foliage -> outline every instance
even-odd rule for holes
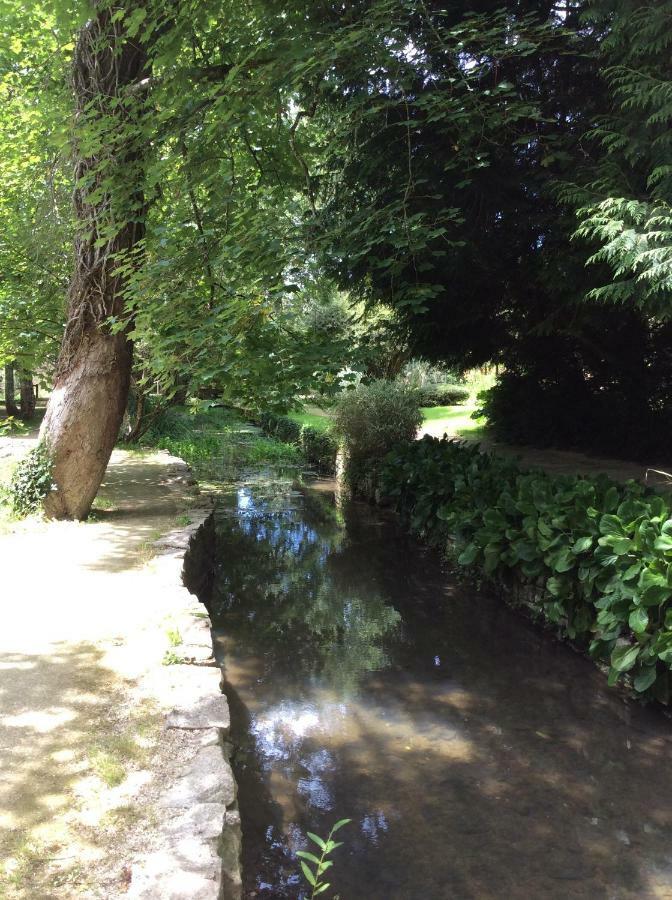
[[[326,839],[322,839],[318,835],[308,832],[308,837],[318,848],[321,852],[319,858],[314,854],[308,851],[297,851],[297,855],[301,860],[301,868],[306,879],[312,887],[311,900],[329,888],[331,884],[321,879],[325,872],[333,865],[333,861],[326,859],[334,850],[343,845],[333,840],[334,834],[344,826],[350,823],[351,819],[341,819],[333,825]],[[312,864],[315,868],[311,869],[309,864]]]
[[[421,389],[449,383],[454,384],[460,383],[461,379],[458,372],[449,369],[444,365],[437,364],[414,358],[407,362],[400,373],[399,377],[411,386]]]
[[[9,495],[13,510],[18,516],[25,516],[35,512],[39,509],[44,499],[52,488],[52,464],[47,448],[43,444],[39,444],[20,461],[15,470],[9,488]]]
[[[25,424],[11,415],[0,419],[0,436],[17,433],[21,433],[25,428]]]
[[[528,588],[531,606],[564,635],[587,647],[594,658],[609,664],[609,682],[614,684],[627,672],[635,692],[669,700],[672,657],[672,510],[669,501],[634,482],[621,485],[607,478],[559,477],[535,471],[522,471],[515,462],[480,452],[480,448],[426,437],[420,442],[396,448],[387,457],[380,474],[380,487],[416,531],[438,546],[447,546],[459,565],[501,583],[510,578]]]
[[[263,413],[259,418],[260,425],[266,432],[280,441],[295,445],[300,451],[304,458],[322,472],[331,473],[335,471],[338,444],[330,432],[300,423],[287,416],[279,416],[272,413]]]
[[[289,418],[302,425],[307,425],[319,431],[325,431],[329,429],[330,425],[330,419],[326,411],[321,413],[315,412],[293,411],[287,414]]]
[[[408,0],[375,0],[347,5],[248,0],[243,16],[234,0],[167,6],[156,1],[113,4],[108,0],[116,38],[138,42],[147,53],[147,76],[115,98],[100,96],[72,120],[68,76],[76,33],[90,12],[84,4],[7,1],[0,45],[0,179],[0,357],[30,367],[50,364],[61,335],[72,218],[66,198],[75,190],[101,201],[97,250],[122,226],[137,226],[138,243],[114,259],[125,292],[106,325],[134,339],[139,381],[174,397],[181,388],[249,410],[284,412],[302,395],[335,396],[348,380],[396,376],[415,352],[461,371],[466,365],[496,362],[530,385],[529,423],[552,422],[553,395],[571,397],[573,421],[607,420],[624,395],[629,408],[645,407],[643,426],[628,415],[626,433],[664,432],[669,404],[669,356],[651,318],[667,316],[670,283],[670,30],[671,0],[643,7],[626,0],[586,0],[559,7],[555,0],[445,5]],[[92,167],[74,184],[67,150],[79,151]],[[626,335],[636,334],[635,351],[621,352]],[[621,300],[606,309],[583,298]],[[569,420],[553,440],[573,434]],[[131,148],[138,153],[130,167],[122,163]],[[572,240],[579,208],[581,240]],[[533,393],[534,382],[553,388]]]
[[[594,0],[588,5],[593,27],[608,32],[600,47],[599,59],[612,101],[609,112],[599,119],[591,134],[603,150],[594,181],[582,190],[567,188],[567,196],[579,205],[578,214],[582,222],[576,234],[599,246],[588,261],[602,265],[611,279],[588,293],[591,299],[636,305],[662,318],[672,316],[672,135],[672,77],[668,65],[672,44],[672,2],[668,0],[634,7],[628,0]]]
[[[555,337],[536,342],[536,347],[522,346],[494,387],[479,395],[479,413],[484,415],[497,437],[510,443],[568,447],[650,462],[667,454],[667,435],[672,424],[672,357],[669,351],[672,328],[669,322],[646,327],[635,313],[610,317],[610,308],[604,308],[605,324],[611,320],[610,341],[613,353],[601,359],[589,349],[572,352]],[[598,342],[602,339],[596,329],[591,336]]]
[[[190,408],[170,406],[163,410],[140,440],[139,447],[162,449],[182,459],[195,470],[197,477],[220,480],[243,467],[278,463],[295,464],[298,460],[298,450],[293,446],[251,433],[248,427],[229,409],[195,404]]]
[[[461,385],[449,384],[438,384],[418,389],[420,406],[427,407],[448,406],[461,404],[465,402],[469,399],[470,393],[468,388]]]
[[[417,391],[398,381],[377,380],[359,386],[341,397],[333,409],[334,432],[344,444],[346,450],[349,480],[354,484],[357,480],[359,471],[364,464],[369,465],[381,459],[397,442],[414,439],[422,422],[422,415],[419,408],[419,395]]]
[[[0,175],[0,272],[0,365],[14,361],[25,371],[52,365],[58,349],[64,321],[64,299],[69,261],[67,245],[72,236],[70,202],[72,183],[66,160],[68,99],[65,74],[71,49],[69,28],[47,4],[3,4],[0,36]]]

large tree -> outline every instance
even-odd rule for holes
[[[46,514],[59,518],[85,518],[96,495],[118,434],[127,400],[132,361],[132,346],[124,331],[111,333],[108,322],[123,313],[124,276],[116,270],[118,255],[136,248],[144,233],[143,173],[146,143],[139,120],[143,110],[142,83],[147,76],[147,53],[139,30],[147,10],[141,2],[116,10],[109,2],[98,2],[78,35],[72,70],[72,84],[76,103],[75,172],[75,208],[77,219],[74,267],[68,295],[67,323],[58,361],[56,379],[40,434],[52,458],[54,488],[45,501]]]

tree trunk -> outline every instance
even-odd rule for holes
[[[123,319],[125,278],[117,269],[120,259],[137,247],[144,234],[143,165],[147,140],[139,126],[143,100],[140,82],[146,76],[147,54],[139,38],[129,39],[123,25],[133,10],[144,7],[144,2],[124,4],[127,14],[124,20],[111,21],[114,9],[109,3],[96,4],[94,15],[79,33],[73,65],[73,84],[76,102],[75,183],[74,203],[79,226],[75,243],[75,268],[68,296],[68,321],[59,357],[56,379],[40,434],[52,457],[54,489],[45,499],[45,514],[57,518],[86,518],[100,486],[121,425],[129,388],[133,348],[125,332],[112,332],[108,321]],[[82,147],[96,146],[96,157],[84,152]],[[91,134],[104,137],[91,141]]]
[[[13,363],[4,367],[4,382],[5,404],[6,416],[15,416],[19,413],[15,401],[15,393],[14,370]]]
[[[33,385],[32,374],[28,373],[22,372],[20,378],[20,415],[23,420],[28,420],[32,419],[35,413],[36,403],[36,399]]]

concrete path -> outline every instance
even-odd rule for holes
[[[189,509],[197,503],[183,463],[163,453],[140,455],[116,451],[111,461],[94,521],[83,523],[47,523],[28,519],[0,537],[0,898],[110,898],[124,895],[130,882],[132,857],[147,848],[156,817],[152,803],[173,771],[185,761],[181,734],[162,731],[172,668],[161,664],[174,641],[174,617],[184,605],[185,590],[177,582],[175,565],[162,574],[160,559],[152,561],[156,539],[189,521]],[[0,455],[5,458],[30,445],[30,439],[2,439]]]
[[[604,474],[618,481],[626,481],[632,479],[644,482],[659,489],[670,489],[672,480],[672,463],[668,466],[652,463],[646,464],[588,455],[578,452],[510,445],[486,437],[477,439],[484,450],[518,458],[523,466],[542,469],[553,474],[579,474],[589,476]],[[430,422],[424,423],[419,434],[420,438],[426,434],[441,438],[445,433],[449,437],[470,441],[470,437],[462,437],[452,432],[444,421]],[[663,474],[669,471],[671,476]]]

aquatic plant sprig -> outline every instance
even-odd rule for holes
[[[331,883],[321,881],[321,876],[333,865],[333,861],[326,858],[336,849],[341,846],[343,842],[335,842],[332,837],[341,828],[353,820],[346,818],[335,823],[332,827],[326,840],[308,831],[306,836],[322,850],[319,858],[308,851],[297,851],[297,856],[301,858],[301,865],[304,876],[312,887],[311,900],[328,889]],[[316,867],[313,872],[307,863],[311,863]]]

